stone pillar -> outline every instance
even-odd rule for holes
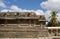
[[[34,28],[36,24],[35,25],[36,21],[35,19],[34,22]]]
[[[58,33],[58,29],[56,29],[56,34],[55,32],[56,36]]]
[[[29,20],[29,25],[31,28],[31,20]]]
[[[49,37],[48,33],[48,29],[44,27],[46,27],[46,25],[39,24],[41,25],[37,28],[38,30],[38,37]]]

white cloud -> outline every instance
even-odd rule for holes
[[[1,0],[0,1],[0,7],[6,8],[4,7],[6,7],[5,3]]]
[[[15,5],[13,5],[9,8],[11,9],[4,9],[0,11],[3,12],[9,12],[7,11],[12,12],[34,12],[38,15],[45,15],[47,21],[48,20],[49,21],[51,19],[49,19],[51,11],[60,11],[60,0],[48,0],[44,2],[43,2],[39,5],[43,6],[41,7],[48,10],[44,12],[43,10],[35,10],[37,11],[33,10],[30,10],[22,9]],[[0,6],[2,7],[6,7],[6,6],[1,0],[0,2]],[[58,20],[60,20],[60,14],[58,12]]]
[[[60,19],[60,0],[48,0],[43,2],[39,5],[44,9],[48,11],[45,11],[45,16],[47,20],[51,20],[49,18],[51,11],[58,11],[57,15],[59,16],[57,17],[59,21]]]
[[[7,11],[12,12],[34,12],[38,15],[44,15],[44,12],[41,10],[35,10],[37,11],[33,10],[30,10],[22,9],[16,6],[17,5],[13,5],[9,8],[11,9],[4,9],[0,11],[3,12],[9,12]]]
[[[10,7],[10,11],[11,10],[15,12],[33,12],[35,10],[30,10],[22,9],[15,5],[13,5]]]
[[[34,12],[38,15],[44,15],[44,12],[41,10],[37,10]]]
[[[60,0],[48,0],[44,2],[43,2],[39,5],[43,6],[41,7],[48,10],[56,11],[60,11]]]
[[[1,10],[1,12],[9,12],[7,11],[11,12],[15,12],[12,10],[6,9],[2,9],[4,10]]]
[[[4,9],[0,11],[3,12],[9,12],[7,11],[12,12],[34,12],[38,15],[45,15],[46,19],[48,19],[50,15],[50,11],[46,11],[44,14],[43,10],[35,10],[37,11],[33,10],[30,10],[22,9],[16,6],[17,5],[13,5],[9,8],[11,9]]]
[[[45,11],[45,14],[44,14],[46,18],[47,21],[50,21],[50,18],[49,18],[51,15],[51,11]]]
[[[9,8],[12,10],[16,12],[18,12],[22,10],[23,9],[21,9],[18,7],[14,5],[13,5]]]
[[[56,14],[59,16],[57,17],[60,22],[60,13]]]
[[[12,12],[34,12],[38,15],[45,15],[47,21],[51,20],[50,19],[50,17],[49,19],[51,11],[47,11],[43,12],[43,10],[35,10],[37,11],[33,10],[30,10],[22,9],[16,6],[17,5],[13,5],[9,8],[11,9],[4,9],[0,11],[3,12],[9,12],[7,11]],[[58,21],[60,18],[60,14],[58,14]]]

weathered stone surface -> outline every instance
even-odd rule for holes
[[[48,37],[48,30],[43,27],[46,27],[45,24],[46,26],[46,20],[44,16],[45,15],[36,15],[35,13],[31,12],[20,12],[22,13],[18,12],[8,12],[4,13],[0,13],[0,38],[30,38],[28,39],[33,38],[44,37]],[[45,26],[43,26],[43,25],[44,25]]]
[[[0,38],[5,38],[3,37],[8,38],[6,37],[13,38],[33,38],[31,37],[36,38],[37,38],[37,36],[38,32],[29,32],[25,31],[27,32],[0,32]]]

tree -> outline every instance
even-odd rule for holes
[[[51,18],[50,22],[48,22],[48,26],[57,26],[58,24],[57,13],[58,12],[54,11],[51,13],[50,19]]]

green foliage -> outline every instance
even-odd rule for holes
[[[59,26],[59,23],[57,19],[57,12],[55,11],[54,10],[51,14],[50,18],[51,18],[50,22],[48,22],[47,26]]]
[[[57,23],[59,24],[55,24],[55,25],[50,22],[48,22],[47,27],[53,27],[60,26],[60,22]]]

